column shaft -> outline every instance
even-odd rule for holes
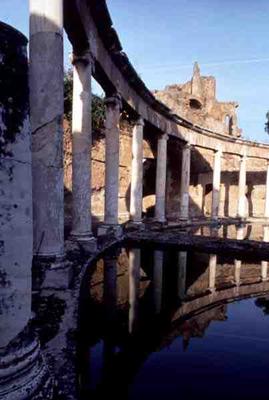
[[[266,184],[266,188],[265,205],[265,218],[269,218],[269,163],[268,161],[267,168]]]
[[[91,55],[89,53],[81,56],[74,56],[73,61],[74,68],[73,73],[73,101],[72,124],[72,189],[73,209],[72,230],[71,234],[76,238],[82,240],[92,239],[91,226],[91,157],[92,131],[91,108],[92,95],[91,94],[91,85],[92,63]]]
[[[215,153],[214,161],[213,178],[212,200],[212,216],[213,220],[218,218],[219,208],[220,188],[221,178],[221,161],[222,153],[220,149],[218,149]]]
[[[119,125],[120,118],[121,100],[119,94],[106,99],[106,110],[105,133],[106,137],[105,160],[106,164],[105,171],[105,224],[110,225],[118,225],[118,203],[119,181],[119,136],[120,132]]]
[[[164,134],[164,135],[159,136],[158,141],[157,157],[156,180],[156,198],[155,213],[155,217],[156,221],[161,222],[165,222],[166,218],[165,217],[165,206],[166,184],[167,158],[167,144],[168,136]]]
[[[179,218],[182,220],[188,220],[189,216],[189,194],[190,172],[191,152],[191,148],[189,144],[188,144],[183,147],[182,156],[181,178],[180,202],[180,209]]]
[[[64,252],[64,196],[63,173],[63,105],[64,101],[63,86],[63,0],[46,1],[42,0],[30,0],[30,110],[32,137],[32,150],[33,202],[34,238],[34,254],[41,256],[63,256]]]
[[[142,219],[142,210],[143,188],[143,128],[144,124],[143,119],[140,118],[135,125],[133,130],[132,147],[132,160],[131,183],[130,210],[130,217],[133,222],[140,223]]]
[[[246,217],[246,212],[245,208],[246,200],[245,192],[246,184],[246,165],[247,159],[245,153],[242,157],[241,155],[240,163],[239,178],[238,197],[238,216],[242,218]]]

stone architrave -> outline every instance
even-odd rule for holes
[[[190,173],[191,151],[191,147],[189,143],[188,143],[183,147],[182,154],[181,179],[180,198],[180,208],[179,219],[183,221],[184,221],[188,220],[189,216],[189,195]]]
[[[131,220],[135,223],[142,223],[142,211],[143,189],[143,132],[144,122],[142,118],[138,118],[133,129],[132,146],[132,159],[131,182],[130,209],[130,216]]]
[[[167,145],[168,135],[163,134],[158,137],[157,159],[156,176],[156,195],[155,216],[155,220],[162,223],[166,221],[165,212],[166,183],[167,161]]]
[[[63,171],[63,118],[64,104],[63,81],[64,76],[63,61],[63,0],[30,0],[30,112],[32,139],[33,210],[34,232],[34,255],[42,257],[62,258],[64,254],[64,194]]]
[[[213,220],[218,218],[219,210],[220,188],[221,178],[221,163],[222,153],[221,149],[218,149],[215,153],[214,161],[213,174],[213,179],[212,200],[212,216]]]
[[[91,106],[92,101],[91,84],[91,78],[93,66],[93,59],[90,53],[88,52],[83,55],[73,55],[73,101],[72,124],[72,197],[73,203],[72,212],[72,226],[71,237],[88,246],[91,245],[91,250],[96,250],[96,241],[92,234],[91,219],[91,161],[92,129]]]

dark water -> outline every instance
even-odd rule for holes
[[[105,396],[128,399],[216,399],[267,399],[269,386],[269,284],[267,280],[267,262],[255,262],[201,253],[151,251],[144,249],[121,249],[99,260],[84,283],[80,314],[79,354],[81,394],[82,399],[96,399]]]

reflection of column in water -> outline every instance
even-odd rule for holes
[[[215,254],[210,254],[209,263],[209,290],[212,292],[214,292],[216,288],[215,283],[216,285],[216,273],[217,259],[217,255]]]
[[[161,251],[156,250],[155,252],[154,250],[154,256],[153,277],[153,297],[154,309],[155,313],[159,313],[161,311],[162,301],[163,271],[163,261],[164,253]]]
[[[243,240],[244,238],[245,227],[242,225],[238,225],[240,226],[236,227],[236,239],[239,240]]]
[[[177,290],[177,294],[179,299],[183,299],[185,295],[186,287],[186,279],[187,259],[187,252],[185,251],[180,251],[178,254],[178,273]]]
[[[268,275],[267,277],[268,271],[268,261],[262,261],[261,264],[261,277],[262,281],[267,281],[268,279]],[[269,242],[269,226],[264,226],[263,229],[264,229],[263,236],[263,241],[265,242]]]
[[[234,276],[235,282],[237,286],[240,286],[240,279],[241,269],[242,261],[240,260],[235,259],[234,264],[235,269]]]
[[[139,291],[140,273],[141,253],[141,249],[131,249],[129,255],[129,333],[133,333],[136,327],[138,314],[138,307]]]
[[[105,256],[104,261],[104,283],[103,298],[106,314],[106,321],[109,322],[113,320],[116,312],[117,300],[117,258],[115,254],[109,256]]]

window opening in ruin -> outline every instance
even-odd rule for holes
[[[232,135],[233,131],[232,133],[233,123],[233,118],[231,116],[227,115],[226,115],[225,119],[225,123],[226,129],[229,135]]]
[[[190,104],[190,108],[195,109],[200,109],[202,108],[202,104],[196,99],[190,99],[189,106]]]

